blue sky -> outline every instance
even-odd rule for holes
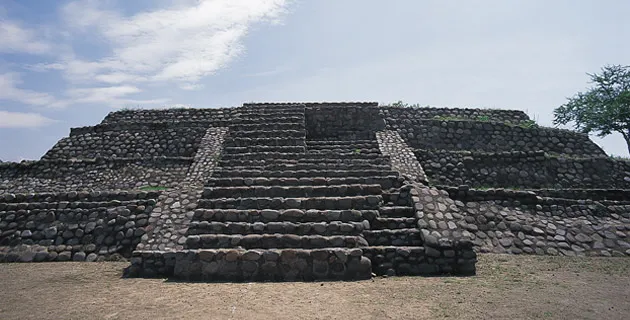
[[[506,0],[467,1],[377,0],[197,0],[71,1],[2,0],[0,6],[0,160],[37,159],[59,139],[68,135],[70,127],[95,125],[109,112],[124,107],[154,108],[168,106],[215,107],[234,106],[253,101],[375,101],[387,103],[399,100],[433,106],[502,108],[523,110],[542,125],[551,126],[552,110],[589,85],[586,72],[596,72],[605,64],[630,64],[630,25],[627,21],[630,2]],[[592,138],[610,154],[628,156],[627,147],[619,134],[602,139]]]

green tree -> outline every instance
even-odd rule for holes
[[[577,93],[574,97],[568,98],[568,102],[554,110],[554,124],[558,125],[572,122],[577,130],[584,133],[596,132],[598,136],[603,137],[614,132],[620,132],[625,140],[630,153],[630,66],[610,65],[602,68],[600,74],[589,74],[592,85],[587,91]]]

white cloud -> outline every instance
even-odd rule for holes
[[[19,23],[7,20],[0,20],[0,46],[0,53],[18,53],[41,54],[48,53],[51,49],[51,45],[48,43],[38,38],[36,32],[23,28]]]
[[[0,111],[0,128],[31,128],[45,126],[56,121],[45,117],[40,114],[36,113],[24,113],[18,112]]]
[[[33,64],[25,65],[24,68],[31,71],[38,72],[44,72],[52,70],[63,70],[66,68],[64,64],[58,63],[36,63],[38,64]]]
[[[132,86],[118,86],[114,87],[108,87],[86,88],[71,89],[67,92],[74,102],[79,103],[85,103],[104,102],[141,91],[139,88]]]
[[[244,77],[271,77],[275,76],[291,71],[293,71],[295,68],[288,65],[283,65],[270,70],[252,73],[246,74],[245,73]]]
[[[75,104],[101,104],[112,107],[121,107],[131,105],[158,105],[168,103],[169,99],[158,98],[154,99],[140,99],[128,97],[131,95],[142,92],[137,86],[125,85],[102,87],[75,88],[67,90],[64,97],[57,98],[49,94],[25,89],[17,88],[22,82],[18,73],[5,73],[0,75],[0,100],[13,101],[28,105],[52,108],[63,108]]]
[[[19,88],[16,86],[22,83],[19,74],[15,73],[5,73],[0,75],[0,100],[5,100],[14,101],[30,105],[39,106],[56,106],[58,107],[65,106],[65,102],[59,101],[53,96],[47,93],[43,93]]]
[[[133,82],[176,82],[182,89],[189,90],[198,89],[197,83],[202,77],[213,74],[226,66],[244,50],[241,42],[252,24],[263,21],[277,22],[287,4],[287,0],[201,0],[187,7],[182,5],[140,13],[129,17],[123,16],[113,10],[103,8],[100,2],[93,1],[73,2],[65,6],[62,12],[67,23],[77,31],[97,31],[111,47],[111,54],[105,58],[93,61],[71,58],[62,63],[67,77],[77,83],[87,79],[109,84],[121,84]]]
[[[180,87],[183,90],[189,90],[187,91],[199,90],[203,88],[204,86],[201,84],[189,84],[183,83],[185,84],[181,84]]]
[[[70,99],[74,104],[87,103],[98,103],[105,104],[112,107],[122,107],[132,105],[147,105],[162,104],[168,102],[168,99],[150,99],[148,100],[124,98],[128,95],[141,92],[141,90],[134,86],[125,85],[121,86],[104,87],[82,88],[77,88],[66,91]]]
[[[194,107],[190,104],[174,104],[166,107],[170,108],[192,108]]]

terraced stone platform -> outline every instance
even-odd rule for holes
[[[352,102],[348,103],[296,103],[246,104],[238,108],[118,111],[110,114],[97,126],[74,129],[39,161],[0,164],[0,261],[35,261],[131,259],[126,276],[168,276],[181,279],[215,281],[277,281],[339,279],[367,279],[374,275],[402,275],[475,274],[476,252],[523,254],[629,256],[628,237],[630,229],[630,163],[609,158],[588,137],[569,131],[536,127],[522,111],[428,108],[406,109]]]

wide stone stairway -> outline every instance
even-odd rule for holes
[[[302,280],[325,279],[359,279],[371,277],[372,272],[393,273],[393,260],[385,257],[400,254],[408,256],[414,249],[422,253],[419,231],[415,226],[414,211],[409,202],[409,195],[401,193],[402,180],[389,164],[389,159],[381,154],[374,133],[370,139],[354,140],[312,140],[306,138],[304,105],[275,106],[243,108],[239,117],[230,128],[218,166],[207,183],[189,227],[186,244],[190,259],[179,259],[174,272],[175,276],[192,279],[231,280]],[[371,260],[380,261],[380,265],[372,265]]]

